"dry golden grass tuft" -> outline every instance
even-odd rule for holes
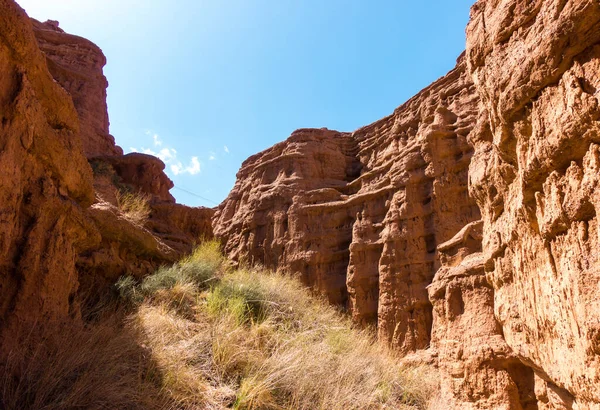
[[[23,343],[19,350],[13,350],[0,364],[0,408],[8,410],[67,409],[161,409],[172,408],[174,403],[160,388],[160,370],[149,360],[150,354],[149,350],[137,343],[138,336],[131,333],[132,329],[122,327],[122,316],[115,312],[112,317],[106,318],[90,327],[66,327],[57,332],[36,335],[34,343]]]
[[[118,208],[125,218],[138,225],[142,226],[146,223],[151,212],[151,209],[149,203],[149,196],[140,192],[138,193],[116,190],[115,194]]]
[[[77,391],[76,395],[60,396],[64,407],[45,406],[49,394],[42,394],[31,408],[79,408],[82,400],[103,395],[107,406],[115,399],[110,408],[251,409],[380,409],[425,408],[437,388],[429,369],[424,367],[403,367],[392,353],[377,344],[369,331],[355,329],[345,316],[315,296],[291,277],[256,269],[230,269],[214,241],[201,244],[194,254],[170,268],[165,268],[137,283],[131,278],[123,278],[117,286],[120,296],[128,301],[131,311],[114,340],[98,343],[79,342],[68,348],[75,353],[85,345],[82,364],[65,373],[56,374],[54,369],[37,370],[26,377],[16,378],[19,382],[36,378],[44,381],[26,388],[30,390]],[[23,388],[10,387],[10,394],[3,393],[3,403],[19,403],[13,398],[22,394]],[[69,357],[69,352],[61,352],[62,359],[52,359],[56,362]]]

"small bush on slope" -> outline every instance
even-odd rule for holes
[[[142,226],[146,223],[151,212],[149,202],[149,198],[146,194],[128,192],[126,191],[116,190],[117,207],[128,220],[138,225]]]
[[[353,329],[348,319],[332,307],[314,297],[299,283],[291,278],[257,269],[229,269],[215,242],[201,244],[194,254],[171,267],[161,269],[138,284],[133,278],[123,278],[116,287],[121,297],[130,302],[130,310],[123,323],[123,315],[105,312],[106,317],[84,329],[74,329],[61,335],[56,343],[47,342],[14,355],[0,371],[0,408],[17,409],[125,408],[131,409],[381,409],[424,408],[435,387],[427,368],[403,368],[393,356],[375,343],[370,332]]]
[[[121,298],[138,304],[148,297],[155,296],[159,291],[168,290],[177,285],[190,284],[201,290],[208,288],[211,282],[216,280],[220,270],[225,264],[225,260],[220,251],[218,241],[205,241],[196,248],[193,253],[172,266],[168,267],[160,267],[154,274],[147,277],[138,285],[133,277],[129,276],[121,277],[115,285],[116,290]]]

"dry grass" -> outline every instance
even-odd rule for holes
[[[300,284],[292,278],[258,269],[230,269],[218,251],[218,244],[210,242],[201,245],[194,254],[172,267],[162,269],[139,284],[129,278],[121,280],[118,287],[120,295],[131,303],[133,311],[126,319],[121,336],[108,343],[76,343],[75,350],[85,345],[81,366],[70,366],[76,370],[55,374],[54,370],[36,371],[20,381],[38,378],[44,381],[30,386],[27,390],[78,391],[63,398],[64,407],[38,405],[26,408],[83,408],[120,408],[239,409],[381,409],[424,408],[436,387],[428,368],[408,368],[400,366],[397,359],[374,341],[371,333],[353,328],[348,319],[334,308],[314,297]],[[3,393],[3,397],[12,398],[22,395],[23,390],[10,387],[10,394]],[[36,395],[36,403],[45,403],[49,394]],[[110,407],[89,405],[114,401]],[[104,402],[93,397],[104,396]]]
[[[151,211],[148,195],[141,193],[134,193],[120,190],[116,190],[115,194],[117,201],[117,207],[126,219],[138,225],[143,226],[147,221]]]
[[[157,367],[149,360],[150,352],[136,343],[137,336],[121,326],[118,313],[111,318],[105,319],[90,328],[64,328],[52,334],[47,333],[35,338],[41,342],[24,344],[21,349],[12,351],[6,360],[0,363],[0,408],[8,410],[29,409],[33,410],[44,409],[163,409],[173,407],[171,399],[160,390],[159,382],[162,378]]]

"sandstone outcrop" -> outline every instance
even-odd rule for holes
[[[482,212],[484,264],[488,279],[494,290],[494,312],[507,343],[520,360],[535,371],[535,390],[540,408],[600,408],[600,270],[598,224],[600,165],[600,111],[597,91],[600,87],[600,4],[596,1],[480,1],[473,8],[467,32],[467,54],[468,68],[483,102],[477,128],[470,138],[476,150],[469,170],[470,194],[476,199]]]
[[[105,288],[123,275],[132,275],[139,278],[151,273],[160,265],[172,263],[191,251],[200,240],[212,238],[211,218],[214,213],[213,209],[201,207],[190,207],[176,203],[169,190],[174,184],[164,172],[165,165],[160,159],[146,154],[133,153],[122,156],[102,156],[93,158],[90,162],[94,173],[94,189],[97,201],[86,212],[94,220],[102,238],[101,244],[80,255],[78,265],[85,279],[86,288]],[[124,194],[133,194],[133,200],[144,202],[148,213],[141,222],[131,218],[118,200],[118,196]]]
[[[177,204],[169,191],[174,185],[164,172],[165,164],[158,158],[138,152],[125,155],[109,133],[109,124],[106,100],[107,81],[102,70],[107,60],[98,46],[86,39],[63,32],[56,21],[39,22],[32,19],[34,31],[39,47],[46,57],[48,69],[55,79],[71,96],[79,117],[81,143],[94,171],[95,204],[84,212],[93,223],[101,240],[97,245],[79,255],[77,265],[84,292],[106,288],[122,275],[129,274],[140,277],[150,273],[159,265],[173,262],[190,251],[199,238],[213,236],[210,221],[212,210],[205,208],[191,208]],[[118,206],[117,192],[130,192],[145,198],[150,209],[149,219],[143,226],[127,217]]]
[[[78,310],[74,298],[78,285],[75,263],[78,254],[101,240],[83,211],[93,203],[92,173],[82,149],[77,112],[70,96],[53,78],[47,70],[45,57],[38,48],[31,23],[23,11],[13,1],[1,0],[0,51],[0,173],[3,182],[0,186],[0,345],[5,349],[18,342],[12,338],[17,329],[77,318]]]
[[[218,208],[213,223],[215,235],[223,241],[226,251],[234,258],[260,262],[268,266],[300,273],[304,281],[328,297],[331,302],[347,306],[358,323],[377,325],[380,338],[406,353],[429,346],[432,322],[432,307],[425,290],[439,266],[436,245],[449,239],[466,224],[479,218],[479,210],[467,191],[467,171],[473,150],[466,140],[478,115],[478,98],[466,69],[465,60],[460,58],[457,68],[396,110],[392,115],[350,134],[321,129],[296,131],[288,140],[250,158],[243,164],[232,192]]]
[[[82,298],[94,298],[123,274],[143,275],[152,272],[160,264],[172,262],[191,250],[201,237],[212,237],[211,218],[214,210],[203,208],[190,208],[176,203],[168,190],[174,185],[164,173],[164,164],[157,158],[141,154],[124,155],[109,133],[106,100],[107,81],[102,72],[106,60],[100,49],[89,41],[63,32],[56,22],[41,23],[30,19],[13,0],[0,0],[0,73],[0,175],[4,183],[0,187],[0,363],[10,349],[20,344],[19,335],[30,337],[33,330],[56,328],[62,323],[80,323]],[[148,220],[133,219],[119,205],[116,194],[120,191],[140,195],[148,204]]]
[[[141,192],[150,195],[154,202],[175,202],[174,198],[169,191],[174,185],[173,183],[164,172],[165,164],[158,158],[150,155],[139,153],[131,153],[121,156],[103,157],[97,158],[110,164],[123,183],[131,185]]]
[[[172,185],[159,159],[141,154],[124,155],[109,133],[106,100],[105,58],[100,49],[88,40],[62,32],[57,22],[32,22],[12,0],[0,0],[0,128],[0,196],[0,353],[19,342],[11,336],[34,326],[79,320],[81,293],[106,288],[124,273],[140,277],[190,251],[195,241],[214,232],[232,258],[295,273],[331,301],[347,308],[356,323],[377,328],[379,339],[403,354],[421,353],[439,367],[441,389],[438,408],[475,409],[600,409],[600,235],[597,212],[600,205],[600,3],[592,0],[480,0],[472,7],[465,54],[459,58],[455,69],[381,120],[351,133],[320,129],[299,129],[283,142],[244,161],[231,195],[215,210],[177,205],[169,192]],[[119,207],[118,192],[144,196],[150,209],[146,220],[133,220]]]
[[[436,274],[432,284],[428,286],[429,297],[434,307],[431,349],[436,356],[440,372],[440,405],[435,408],[444,409],[538,409],[534,391],[534,372],[520,361],[503,338],[502,328],[494,315],[494,290],[486,278],[482,248],[482,220],[467,225],[450,240],[437,247],[442,265]]]
[[[86,39],[64,32],[56,21],[49,21],[42,23],[32,19],[35,34],[39,47],[46,57],[48,69],[56,81],[71,95],[79,116],[80,130],[84,153],[88,158],[103,155],[123,155],[122,149],[115,144],[114,137],[109,134],[109,120],[106,100],[108,82],[102,71],[106,63],[106,58],[98,46]]]
[[[235,258],[261,262],[271,267],[300,273],[305,282],[337,303],[347,307],[357,323],[377,325],[379,338],[404,354],[428,348],[427,357],[434,357],[440,369],[442,408],[571,409],[600,408],[600,275],[598,219],[600,166],[600,3],[589,0],[479,0],[473,7],[467,33],[467,51],[454,70],[383,119],[351,134],[322,130],[299,130],[284,142],[251,158],[243,164],[231,195],[219,206],[213,221],[215,232]]]

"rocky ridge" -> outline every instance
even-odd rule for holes
[[[357,323],[377,325],[380,338],[406,354],[429,346],[433,315],[426,288],[439,266],[436,245],[449,239],[464,225],[480,218],[479,209],[467,193],[468,168],[473,151],[466,139],[477,117],[478,99],[461,56],[456,69],[399,108],[390,116],[350,134],[326,130],[298,130],[286,141],[250,158],[242,165],[236,184],[228,198],[218,207],[214,221],[215,235],[223,240],[227,252],[233,256],[300,273],[306,283],[316,288],[332,302],[347,306]]]

